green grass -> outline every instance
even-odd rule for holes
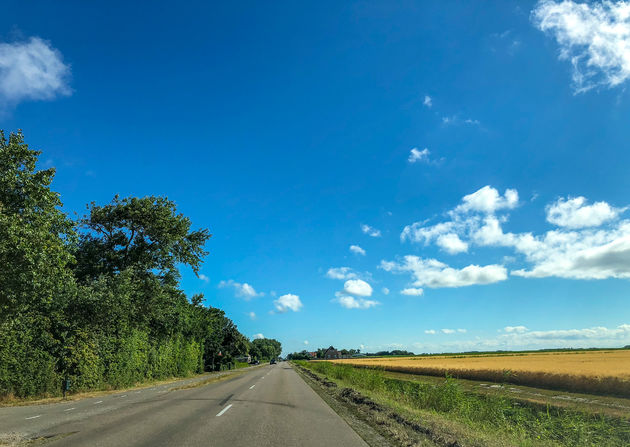
[[[401,380],[388,377],[381,371],[324,362],[297,361],[298,364],[334,380],[343,386],[351,387],[381,403],[388,403],[394,408],[418,417],[423,414],[429,414],[448,421],[454,421],[487,438],[501,439],[511,445],[598,446],[630,446],[630,425],[628,421],[583,411],[518,402],[506,396],[475,393],[464,390],[456,379],[446,378],[439,384]]]

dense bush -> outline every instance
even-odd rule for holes
[[[188,299],[180,289],[178,265],[187,265],[197,274],[205,252],[203,248],[210,235],[207,229],[191,230],[191,221],[177,211],[174,203],[163,197],[119,198],[104,206],[89,204],[87,216],[74,222],[61,211],[62,204],[58,194],[50,189],[55,170],[36,170],[39,152],[28,149],[21,133],[10,134],[8,140],[0,130],[0,398],[59,395],[63,378],[71,379],[71,391],[124,387],[146,380],[188,375],[206,370],[217,370],[248,353],[250,343],[220,309],[204,306],[201,294]]]

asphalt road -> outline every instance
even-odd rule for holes
[[[172,446],[317,446],[338,447],[367,445],[299,376],[287,363],[256,368],[222,381],[190,389],[174,390],[165,386],[64,403],[23,407],[0,408],[0,434],[15,433],[28,436],[67,435],[53,439],[45,446],[145,446],[149,447]]]

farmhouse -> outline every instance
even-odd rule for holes
[[[342,357],[341,353],[333,347],[331,345],[324,353],[324,359],[341,359]]]

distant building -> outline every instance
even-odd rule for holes
[[[308,352],[309,355],[311,359],[316,359],[317,357],[317,352]]]
[[[341,353],[333,347],[329,347],[325,352],[324,355],[324,359],[330,360],[331,359],[341,359],[342,357]]]
[[[249,355],[245,356],[237,357],[235,360],[239,362],[246,363],[250,363],[251,361],[251,357],[252,356]]]

